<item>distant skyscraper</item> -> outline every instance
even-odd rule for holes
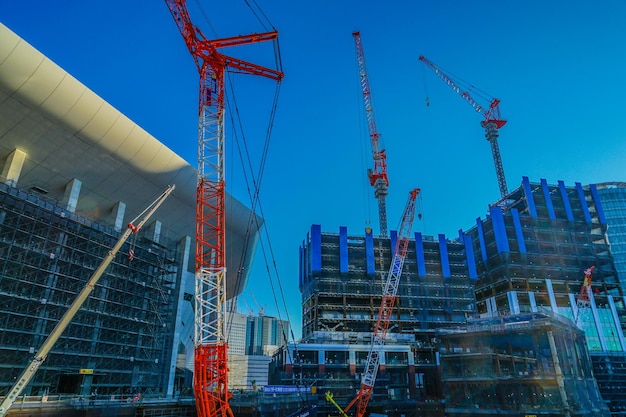
[[[246,355],[272,355],[274,350],[281,346],[289,336],[290,329],[289,322],[277,319],[278,318],[267,316],[249,316],[247,320],[246,335]]]

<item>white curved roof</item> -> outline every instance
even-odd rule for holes
[[[18,183],[18,188],[29,189],[35,187],[47,191],[46,197],[61,202],[67,183],[76,178],[83,182],[76,213],[106,223],[112,223],[112,210],[119,201],[126,203],[126,221],[135,217],[171,184],[176,184],[176,190],[154,216],[162,225],[162,235],[171,240],[178,240],[185,236],[194,238],[195,228],[196,169],[17,35],[0,23],[0,165],[16,147],[27,155]],[[227,282],[232,283],[237,270],[248,271],[259,231],[254,229],[251,237],[245,237],[251,211],[235,198],[227,196]],[[248,249],[242,268],[241,255],[247,239]],[[243,289],[248,277],[244,274],[242,284],[236,287]],[[228,285],[230,294],[235,285]],[[191,258],[190,269],[195,266]],[[259,226],[263,221],[257,217]]]

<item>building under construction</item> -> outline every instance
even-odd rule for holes
[[[462,329],[442,329],[438,334],[440,356],[445,398],[446,415],[450,417],[467,417],[477,415],[490,415],[609,416],[610,412],[600,395],[593,373],[583,332],[569,320],[548,311],[544,313],[525,313],[472,320]]]
[[[276,357],[279,371],[274,382],[316,386],[318,392],[331,392],[338,404],[348,405],[358,388],[370,347],[372,327],[376,320],[398,233],[392,231],[390,238],[375,237],[368,228],[363,235],[350,235],[344,226],[336,233],[322,232],[320,225],[313,225],[300,251],[300,288],[303,300],[303,343],[290,345]],[[369,408],[385,414],[410,415],[419,407],[438,409],[434,401],[442,397],[435,332],[438,328],[464,326],[467,316],[473,314],[475,304],[473,287],[476,276],[475,266],[465,242],[448,239],[444,234],[433,237],[416,233],[408,248],[397,293],[395,308],[389,324],[390,332],[385,343],[376,385]],[[322,413],[337,413],[328,403],[320,402],[319,409]]]
[[[154,218],[124,245],[31,382],[22,393],[28,395],[65,393],[87,395],[97,390],[99,395],[138,393],[172,397],[191,384],[189,363],[193,364],[193,324],[194,262],[193,244],[197,170],[7,28],[0,24],[0,166],[0,396],[8,391],[133,218],[137,217],[168,185],[176,184],[176,191],[155,214]],[[252,212],[229,195],[225,207],[234,214],[225,225],[231,251],[227,280],[230,297],[245,288],[247,273],[252,251],[258,230],[247,230],[248,224],[259,225],[263,220],[249,221]],[[190,138],[190,147],[195,150],[195,138]]]
[[[568,395],[551,405],[537,402],[532,406],[543,415],[606,415],[606,406],[594,403],[600,396],[614,415],[624,411],[624,387],[626,383],[624,329],[626,314],[622,289],[607,236],[607,228],[622,221],[618,214],[608,218],[603,211],[604,187],[559,184],[550,186],[545,179],[535,184],[524,177],[520,186],[490,208],[486,218],[478,218],[475,225],[451,240],[442,235],[432,238],[416,234],[407,254],[387,342],[383,348],[380,370],[369,410],[397,416],[420,409],[420,415],[454,412],[455,416],[482,413],[475,406],[491,393],[479,379],[503,377],[524,364],[522,388],[532,384],[547,385],[547,394],[528,391],[527,395],[549,395],[557,382],[553,364],[531,378],[524,373],[533,361],[544,360],[538,357],[546,342],[553,339],[567,360],[566,378],[582,382],[567,387]],[[303,343],[291,345],[276,358],[282,383],[318,386],[318,392],[331,391],[338,404],[348,405],[359,385],[363,359],[371,346],[371,331],[376,319],[395,236],[376,238],[367,230],[364,237],[349,235],[344,227],[337,233],[323,233],[320,226],[314,225],[300,250],[300,286],[303,302]],[[493,356],[472,354],[474,361],[491,361],[478,378],[455,369],[466,354],[443,344],[442,338],[466,344],[479,337],[486,350],[496,349],[500,340],[511,339],[513,333],[501,329],[512,329],[521,321],[530,322],[518,336],[529,348],[522,352],[501,352],[494,363]],[[504,392],[495,390],[491,406],[501,413],[518,413],[525,407],[498,406],[494,401],[505,403]],[[593,267],[589,291],[582,291],[586,269]],[[480,331],[467,326],[476,326],[479,318],[498,321],[499,325],[481,324]],[[463,386],[463,400],[459,396],[454,384]],[[585,303],[578,302],[581,294],[589,295]],[[544,359],[557,360],[553,353]],[[484,373],[492,367],[494,371],[490,376]],[[448,365],[442,366],[444,354]]]
[[[623,254],[613,251],[607,230],[623,228],[623,218],[615,214],[623,211],[625,206],[610,194],[593,184],[584,186],[579,183],[567,187],[561,180],[555,186],[542,179],[537,184],[524,177],[520,186],[508,195],[508,199],[490,208],[486,219],[477,219],[476,226],[464,233],[471,239],[479,277],[476,288],[478,314],[491,317],[499,315],[538,311],[545,309],[571,319],[584,330],[596,377],[603,397],[614,414],[626,412],[626,396],[622,388],[626,385],[626,372],[621,372],[625,365],[626,353],[624,334],[626,312],[624,290],[615,267],[615,260],[623,261]],[[584,293],[589,300],[582,304],[578,302],[584,278],[584,270],[594,266],[589,291]],[[613,214],[607,218],[604,207],[606,201]],[[614,249],[619,250],[618,240]]]

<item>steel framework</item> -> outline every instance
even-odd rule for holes
[[[278,81],[282,79],[284,73],[221,54],[217,48],[243,45],[278,39],[277,31],[212,40],[208,40],[191,21],[186,5],[186,0],[166,0],[167,5],[196,65],[200,75],[199,98],[198,168],[196,205],[196,247],[195,264],[194,389],[197,411],[200,417],[233,416],[229,405],[227,357],[227,346],[224,331],[226,299],[225,209],[224,150],[225,72],[230,68],[240,73],[262,76]]]

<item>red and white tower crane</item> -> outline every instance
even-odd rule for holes
[[[185,0],[166,0],[167,5],[196,64],[200,75],[199,101],[198,168],[196,205],[195,289],[194,360],[194,392],[198,417],[232,417],[233,413],[229,405],[227,354],[227,346],[225,336],[226,288],[224,149],[225,73],[229,69],[242,73],[261,76],[279,81],[283,78],[283,73],[222,54],[217,49],[221,48],[277,40],[277,31],[212,40],[207,39],[191,21]]]
[[[341,411],[342,415],[346,416],[349,409],[356,403],[356,417],[364,417],[368,403],[374,389],[377,374],[379,367],[381,351],[384,345],[389,327],[405,259],[410,239],[415,212],[416,202],[420,189],[415,187],[410,193],[403,215],[400,227],[398,231],[398,238],[394,249],[392,262],[388,274],[372,337],[372,343],[365,366],[359,391],[355,397],[346,408]]]
[[[419,60],[425,64],[442,80],[454,91],[473,107],[475,111],[482,114],[484,118],[481,124],[485,130],[485,137],[490,144],[496,172],[500,194],[503,199],[508,194],[508,190],[498,143],[499,129],[506,124],[506,120],[501,119],[499,106],[500,100],[489,96],[490,101],[488,107],[481,105],[471,96],[469,92],[460,86],[461,82],[454,79],[449,75],[444,72],[435,64],[424,56],[420,56]]]
[[[363,96],[374,164],[373,168],[368,169],[368,174],[370,185],[374,187],[374,195],[378,202],[380,236],[388,236],[387,226],[386,205],[387,188],[389,184],[386,166],[386,154],[384,149],[380,149],[380,143],[379,139],[380,135],[377,131],[371,92],[363,49],[361,43],[360,32],[356,31],[353,34],[356,46],[356,51],[360,82]]]

